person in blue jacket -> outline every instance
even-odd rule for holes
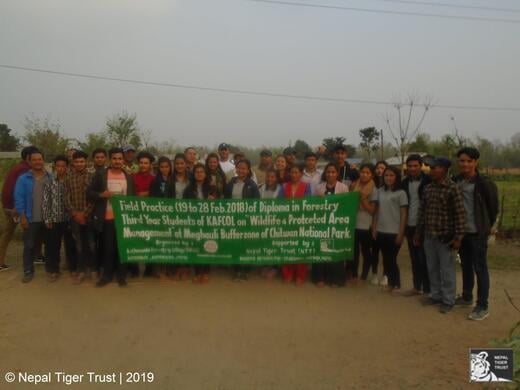
[[[24,231],[23,238],[24,243],[23,254],[23,268],[24,274],[22,282],[27,283],[33,279],[34,273],[34,263],[36,242],[37,238],[45,236],[46,232],[43,216],[43,190],[45,182],[51,179],[51,175],[45,171],[43,153],[39,152],[33,152],[30,157],[29,162],[31,169],[18,178],[14,189],[15,207],[16,211],[20,217],[20,222]]]

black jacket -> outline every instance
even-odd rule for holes
[[[260,198],[260,195],[258,187],[254,181],[250,178],[247,178],[244,183],[242,195],[242,199]],[[234,176],[226,185],[224,193],[224,197],[227,199],[231,199],[232,197],[233,185],[237,182],[238,178]]]
[[[432,181],[431,177],[423,172],[422,173],[421,171],[419,180],[420,180],[419,188],[418,189],[419,199],[422,199],[422,197],[425,187],[432,182]],[[409,187],[410,180],[408,176],[403,180],[402,185],[402,187],[406,193],[408,198],[408,200],[410,200]]]
[[[475,178],[474,197],[474,209],[475,221],[477,229],[478,238],[487,238],[491,231],[491,229],[495,223],[497,218],[499,209],[498,192],[496,184],[492,180],[485,176],[482,176],[478,171]],[[454,182],[458,183],[464,179],[462,175],[459,175],[454,178]]]
[[[160,172],[154,179],[151,184],[150,189],[150,197],[161,198],[175,198],[175,189],[173,181],[170,175],[166,181],[166,185],[164,194],[161,190],[161,185],[164,181]]]
[[[107,167],[96,172],[89,186],[87,187],[86,194],[88,200],[94,202],[94,208],[89,221],[97,231],[101,232],[103,229],[103,223],[105,219],[105,215],[107,204],[107,199],[100,197],[100,194],[107,190]],[[135,190],[133,178],[124,170],[122,170],[126,178],[127,184],[127,195],[131,196],[135,195]]]
[[[196,184],[192,182],[186,188],[184,192],[183,198],[186,199],[198,199],[197,194],[197,186]],[[204,183],[202,187],[203,199],[208,199],[210,192],[211,189],[209,184],[208,183]]]

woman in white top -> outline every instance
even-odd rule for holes
[[[376,211],[372,223],[372,231],[373,237],[377,242],[383,256],[384,269],[388,280],[387,292],[398,292],[401,286],[400,279],[400,272],[397,263],[397,257],[404,237],[407,219],[408,196],[401,187],[401,175],[399,169],[392,167],[388,167],[385,171],[383,177],[384,185],[377,190],[371,200],[376,203]]]
[[[316,285],[318,287],[323,287],[327,284],[333,287],[341,287],[345,285],[346,280],[345,265],[345,261],[336,261],[338,262],[324,263],[316,263],[312,265],[312,280]],[[319,196],[324,196],[349,192],[349,189],[347,185],[338,180],[339,172],[339,167],[334,163],[329,163],[325,168],[322,178],[323,182],[316,187],[316,194]]]

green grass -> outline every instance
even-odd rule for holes
[[[500,203],[499,214],[502,218],[499,222],[499,227],[503,230],[510,230],[508,229],[516,230],[520,229],[520,180],[510,181],[498,181],[496,182],[499,192],[499,201]]]

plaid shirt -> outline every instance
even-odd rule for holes
[[[86,194],[86,190],[92,179],[93,175],[85,169],[81,172],[72,171],[68,174],[65,183],[65,207],[70,214],[77,211],[84,212],[87,217],[93,209],[93,205],[87,201]]]
[[[420,207],[417,227],[421,235],[427,234],[438,238],[445,239],[462,238],[465,232],[465,212],[462,194],[458,186],[448,178],[439,183],[433,182],[425,188]]]
[[[65,222],[70,218],[65,208],[65,186],[63,181],[59,181],[57,177],[53,177],[46,180],[43,186],[42,218],[45,223],[58,223]]]

